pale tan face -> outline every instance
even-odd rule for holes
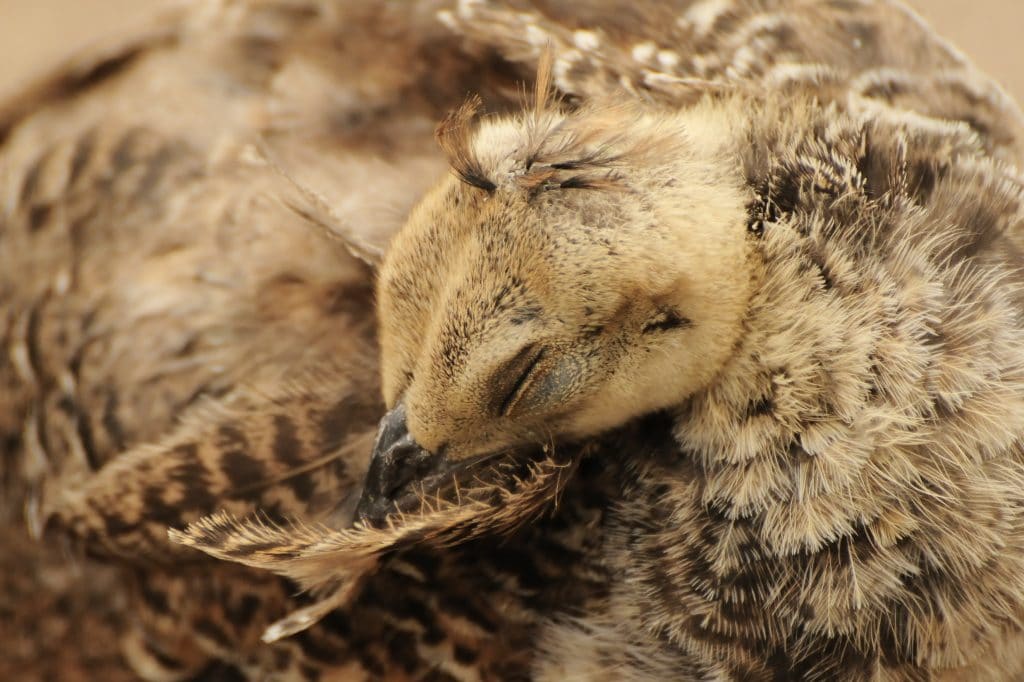
[[[404,399],[411,434],[429,451],[443,450],[451,458],[465,458],[525,440],[541,444],[557,434],[576,431],[579,412],[613,371],[645,324],[658,315],[653,302],[631,290],[619,290],[607,279],[614,217],[587,210],[582,192],[567,202],[593,223],[578,235],[565,234],[544,221],[543,207],[530,207],[517,197],[488,197],[457,182],[449,182],[422,207],[390,257],[379,287],[385,394],[389,406]],[[685,321],[678,312],[679,323],[663,334],[685,334]],[[673,316],[666,305],[665,320]]]
[[[541,186],[523,189],[522,182],[500,184],[490,191],[450,178],[428,195],[393,242],[381,272],[378,291],[384,392],[388,407],[403,403],[409,435],[424,449],[456,462],[516,446],[591,435],[618,426],[637,416],[677,404],[716,371],[738,332],[737,310],[746,293],[743,205],[737,191],[708,201],[707,211],[692,215],[702,192],[712,190],[708,178],[688,177],[686,169],[617,166],[613,183],[587,183],[572,169],[556,168]],[[516,136],[511,124],[496,124],[479,135],[478,144],[499,145]]]
[[[489,121],[473,134],[453,124],[454,138],[440,136],[455,172],[424,199],[389,246],[377,287],[384,395],[390,411],[382,421],[357,513],[366,523],[381,523],[396,508],[409,509],[426,495],[484,475],[493,456],[515,459],[520,449],[598,434],[651,412],[675,406],[709,383],[727,360],[740,334],[751,285],[746,205],[750,200],[725,141],[733,134],[728,121],[714,111],[672,112],[661,116],[618,107],[566,115],[541,109],[518,119]]]

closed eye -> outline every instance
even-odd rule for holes
[[[504,396],[497,408],[497,413],[501,416],[507,416],[521,395],[531,382],[531,377],[545,354],[545,349],[534,344],[529,344],[522,349],[495,373],[495,395]]]

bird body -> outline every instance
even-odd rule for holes
[[[692,106],[684,116],[643,112],[608,125],[612,113],[580,111],[550,124],[557,152],[516,139],[503,149],[482,127],[475,173],[495,181],[491,191],[457,180],[419,207],[393,242],[380,281],[385,400],[405,403],[409,432],[424,448],[472,458],[496,443],[511,447],[548,430],[571,438],[606,433],[640,415],[667,410],[669,442],[657,456],[636,461],[627,448],[622,454],[634,467],[610,517],[605,557],[617,575],[606,611],[580,631],[623,628],[609,639],[633,648],[636,629],[668,639],[641,658],[677,657],[662,673],[696,665],[697,675],[850,679],[993,665],[995,680],[1018,670],[1022,522],[1013,518],[1024,482],[1018,443],[1022,390],[1019,261],[1022,184],[1015,170],[995,161],[961,128],[911,130],[789,94],[728,97]],[[487,406],[517,372],[521,345],[547,351],[496,414]],[[521,155],[532,163],[492,170],[485,153],[508,163]],[[567,626],[552,633],[554,641],[587,639]],[[410,291],[410,273],[437,273],[433,279]],[[907,149],[929,149],[928,160],[908,160]],[[599,654],[574,656],[586,669]]]
[[[133,624],[122,645],[135,671],[153,680],[237,674],[256,679],[1011,679],[1024,673],[1024,366],[1020,256],[1024,211],[1024,120],[1012,100],[896,2],[717,1],[627,4],[614,2],[307,3],[278,0],[195,7],[11,101],[1,114],[4,214],[0,229],[0,421],[6,490],[43,539],[63,538],[129,576]],[[538,69],[533,103],[520,108],[515,83]],[[466,91],[478,91],[496,114],[479,120]]]

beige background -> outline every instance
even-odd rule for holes
[[[158,1],[154,0],[0,0],[0,96],[14,88],[29,74],[58,59],[69,52],[109,32],[118,32],[141,20]],[[951,39],[983,68],[1000,80],[1018,100],[1024,102],[1024,0],[907,0],[942,33]]]

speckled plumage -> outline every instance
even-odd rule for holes
[[[320,3],[273,1],[194,6],[36,87],[0,110],[0,248],[0,426],[7,515],[123,570],[133,615],[123,646],[135,671],[156,680],[239,672],[253,679],[1002,679],[1024,671],[1024,460],[1020,448],[1024,385],[1019,261],[1024,219],[1024,118],[1002,92],[901,6],[887,1],[520,2]],[[703,193],[722,187],[722,209],[744,252],[742,316],[712,375],[650,415],[602,406],[585,428],[537,408],[527,430],[538,452],[495,460],[453,495],[432,497],[382,530],[350,525],[377,420],[401,395],[410,404],[418,438],[444,439],[449,418],[466,453],[525,425],[472,412],[493,400],[485,383],[466,390],[424,365],[440,340],[469,359],[488,324],[502,330],[504,307],[484,308],[496,289],[539,319],[577,295],[570,286],[537,293],[545,269],[530,259],[550,248],[571,274],[587,259],[572,244],[605,234],[595,272],[621,252],[626,274],[654,263],[620,225],[651,214],[682,177]],[[564,99],[513,119],[462,120],[445,150],[465,181],[445,179],[399,234],[385,260],[380,292],[382,369],[378,368],[371,269],[414,201],[446,168],[432,123],[476,90],[492,112],[511,111],[546,45],[551,45],[553,86]],[[640,289],[624,312],[591,311],[585,338],[599,350],[646,308]],[[657,307],[642,333],[699,333],[708,326],[702,302],[694,310]],[[166,532],[223,510],[173,538],[251,568],[215,561],[167,539]],[[697,227],[712,213],[699,195],[679,213]],[[423,241],[425,215],[448,232],[438,248]],[[530,262],[518,284],[494,265]],[[547,242],[526,237],[534,224],[559,228]],[[487,276],[458,280],[478,265]]]

